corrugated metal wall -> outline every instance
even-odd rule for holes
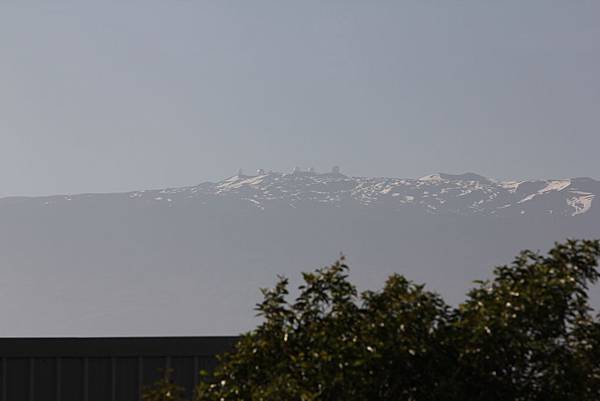
[[[0,339],[0,401],[139,401],[143,386],[151,384],[160,378],[160,368],[174,368],[174,381],[185,387],[190,393],[198,380],[200,370],[212,370],[216,364],[215,355],[230,350],[235,342],[235,337],[168,337],[164,338],[92,338]]]

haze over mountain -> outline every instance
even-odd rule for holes
[[[82,335],[183,335],[236,334],[255,325],[252,308],[260,298],[259,287],[272,286],[278,273],[289,276],[295,284],[301,271],[311,270],[334,261],[342,251],[348,258],[352,276],[361,288],[379,288],[387,275],[396,271],[441,293],[450,303],[460,302],[472,280],[489,277],[493,265],[508,263],[523,248],[546,250],[552,243],[569,237],[600,238],[600,181],[589,178],[513,181],[497,181],[472,173],[456,175],[439,173],[418,178],[348,177],[336,168],[326,174],[297,169],[290,173],[260,171],[250,175],[239,174],[224,180],[186,187],[107,194],[89,194],[40,197],[13,197],[0,199],[0,251],[3,257],[0,298],[1,336]],[[593,296],[595,304],[600,300],[595,287]]]

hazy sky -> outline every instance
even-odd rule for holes
[[[590,176],[600,179],[600,1],[421,1],[327,1],[71,0],[2,0],[0,4],[0,195],[101,192],[195,184],[232,175],[238,168],[288,170],[298,166],[325,170],[338,163],[347,174],[414,177],[440,171],[453,173],[473,171],[495,178]]]

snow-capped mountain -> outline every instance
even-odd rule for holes
[[[290,174],[260,172],[254,176],[237,175],[214,185],[188,189],[191,193],[207,195],[236,196],[263,208],[275,201],[284,202],[293,207],[306,203],[316,203],[340,206],[346,203],[354,203],[366,206],[397,208],[412,206],[430,213],[440,213],[502,215],[533,213],[577,216],[590,210],[595,196],[600,193],[600,182],[587,178],[554,180],[518,181],[497,182],[473,173],[459,175],[443,174],[434,174],[415,179],[348,177],[338,172],[322,174],[296,171]]]
[[[567,237],[600,238],[600,182],[587,178],[501,182],[470,173],[458,175],[434,174],[415,179],[348,177],[336,169],[329,173],[296,170],[289,173],[259,171],[251,175],[238,174],[224,180],[186,187],[111,194],[89,194],[40,197],[14,197],[0,199],[0,320],[0,336],[169,335],[234,335],[255,325],[253,306],[260,298],[259,288],[271,286],[279,273],[296,280],[301,273],[333,262],[342,251],[348,258],[353,280],[362,288],[379,288],[390,273],[398,272],[441,293],[450,303],[460,302],[474,279],[487,278],[493,266],[509,263],[521,249],[545,250]],[[592,299],[600,306],[600,290],[592,288]]]
[[[154,203],[159,202],[174,206],[182,202],[197,201],[201,203],[217,201],[221,199],[235,199],[260,209],[285,206],[296,207],[319,205],[342,207],[348,205],[383,208],[392,211],[404,208],[411,208],[433,214],[508,216],[525,214],[575,216],[588,212],[594,204],[595,197],[600,194],[600,182],[589,178],[519,181],[497,181],[472,173],[456,175],[439,173],[425,176],[418,179],[349,177],[336,170],[330,173],[320,173],[296,170],[291,173],[267,172],[260,170],[254,175],[239,174],[215,183],[205,183],[195,186],[161,190],[139,191],[126,194],[130,199]],[[94,195],[81,195],[46,198],[45,204],[89,198]]]

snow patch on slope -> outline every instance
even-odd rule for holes
[[[499,183],[499,186],[507,190],[509,191],[507,192],[513,193],[517,191],[519,186],[525,181],[504,181]]]
[[[547,185],[545,187],[538,191],[525,197],[516,203],[523,203],[531,200],[538,195],[542,195],[554,191],[559,192],[563,190],[571,185],[571,180],[553,180],[551,181],[547,181]]]
[[[571,195],[572,194],[576,195],[567,199],[567,204],[576,210],[571,214],[574,216],[585,213],[591,208],[593,199],[594,199],[595,195],[593,194],[577,191],[571,191]]]
[[[565,180],[560,180],[548,181],[548,185],[544,188],[541,190],[537,192],[541,194],[552,191],[561,191],[563,190],[571,185],[571,180],[567,179]]]

